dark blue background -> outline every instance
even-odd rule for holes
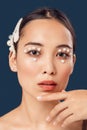
[[[0,3],[0,115],[2,115],[6,113],[14,108],[20,104],[21,98],[21,86],[20,88],[17,80],[16,73],[12,73],[9,68],[8,61],[8,47],[6,46],[6,42],[8,39],[8,35],[12,33],[13,30],[18,19],[28,13],[28,12],[33,10],[39,7],[48,6],[48,7],[52,7],[60,9],[65,12],[70,19],[71,20],[76,32],[77,38],[77,53],[76,51],[77,57],[77,61],[75,67],[74,73],[71,77],[68,87],[68,90],[75,89],[87,89],[87,78],[86,73],[87,75],[87,68],[86,70],[87,64],[87,58],[86,60],[87,52],[87,7],[86,0],[83,1],[79,0],[36,0],[1,0]]]

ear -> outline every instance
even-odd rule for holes
[[[16,58],[16,54],[15,54],[12,52],[10,52],[9,55],[9,64],[11,71],[16,72],[17,72],[17,67]]]
[[[70,75],[73,73],[75,62],[76,64],[76,56],[77,55],[73,54],[73,64],[72,69]]]
[[[76,60],[76,54],[73,54],[73,63],[75,66]]]

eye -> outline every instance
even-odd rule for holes
[[[29,55],[35,56],[39,56],[40,55],[40,51],[36,50],[31,50],[27,52]]]
[[[56,56],[60,57],[58,58],[66,59],[71,56],[67,53],[63,52],[59,52],[59,54],[58,52]]]

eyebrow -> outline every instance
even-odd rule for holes
[[[25,44],[24,47],[28,45],[32,45],[41,46],[43,47],[44,45],[42,43],[34,42],[29,42]],[[73,48],[69,45],[65,44],[61,44],[55,47],[58,48],[63,48],[65,47],[71,49]]]
[[[74,48],[69,45],[65,44],[60,44],[62,45],[58,45],[57,48],[65,48],[63,47],[67,48],[72,49]]]
[[[29,42],[27,43],[23,46],[31,45],[42,46],[43,46],[43,44],[36,42]]]

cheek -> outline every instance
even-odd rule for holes
[[[21,58],[21,61],[19,58],[17,64],[17,68],[18,72],[17,70],[18,76],[19,81],[22,87],[23,86],[27,86],[27,84],[30,84],[36,79],[33,78],[38,76],[36,75],[40,72],[37,71],[39,71],[38,66],[34,61],[27,59],[24,60],[24,58]],[[32,82],[30,82],[31,80]]]
[[[68,64],[61,66],[60,77],[60,79],[61,89],[65,89],[67,85],[71,74],[73,69],[73,66],[69,64]]]
[[[36,74],[38,70],[36,66],[35,62],[27,60],[28,61],[23,61],[21,64],[21,61],[19,65],[18,63],[19,70],[18,68],[19,72],[20,73],[27,76],[27,74],[29,78]]]
[[[74,65],[73,62],[72,58],[70,61],[64,64],[64,66],[62,66],[62,69],[64,73],[63,72],[63,77],[68,78],[66,77],[70,77],[71,73],[72,75]]]
[[[66,66],[68,67],[65,67],[62,69],[63,73],[63,77],[66,78],[70,76],[71,74],[72,68],[70,66]]]

